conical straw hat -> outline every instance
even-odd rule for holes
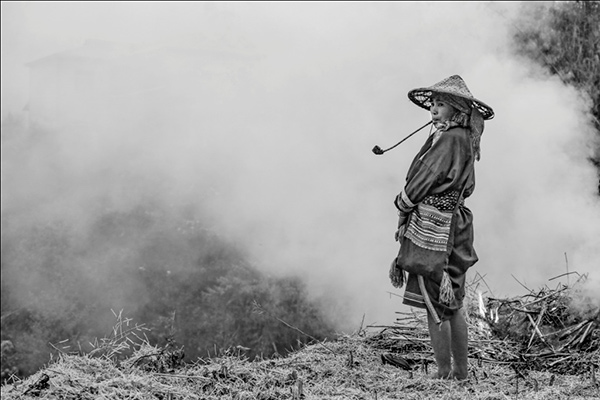
[[[419,88],[409,91],[408,96],[411,101],[420,107],[429,110],[432,104],[431,98],[433,93],[445,93],[461,97],[468,100],[472,103],[472,106],[477,108],[483,116],[484,120],[488,120],[494,118],[494,112],[492,108],[476,98],[472,95],[463,79],[457,75],[453,75],[429,87],[423,88]]]

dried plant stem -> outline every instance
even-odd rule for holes
[[[178,378],[187,379],[198,379],[210,382],[212,381],[212,379],[204,376],[192,375],[171,374],[163,373],[153,373],[151,374],[155,376],[168,377]]]

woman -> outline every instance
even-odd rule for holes
[[[472,195],[475,186],[474,161],[480,159],[480,138],[483,132],[484,121],[493,118],[494,113],[491,107],[475,99],[460,76],[454,75],[430,87],[415,89],[408,93],[409,99],[417,105],[430,111],[435,130],[428,138],[409,168],[404,188],[394,201],[399,217],[398,228],[395,237],[401,244],[398,256],[391,265],[390,276],[395,287],[400,287],[404,282],[404,271],[409,271],[403,304],[427,309],[429,331],[438,369],[437,378],[466,379],[468,374],[468,361],[467,326],[462,309],[465,292],[465,274],[478,260],[473,244],[473,217],[471,212],[464,204],[464,199]]]

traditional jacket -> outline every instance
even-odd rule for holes
[[[465,183],[463,198],[467,198],[473,193],[475,186],[475,175],[472,167],[474,159],[467,129],[455,127],[443,132],[437,132],[429,136],[426,142],[414,159],[408,171],[403,191],[397,196],[395,203],[400,212],[401,218],[408,216],[419,203],[432,205],[440,210],[453,212],[458,195]],[[455,221],[453,225],[453,244],[448,260],[447,272],[451,280],[454,297],[450,304],[443,304],[439,301],[441,274],[425,278],[425,286],[439,317],[443,320],[448,318],[461,307],[464,296],[465,272],[479,260],[473,245],[473,217],[471,212],[461,201],[454,215]],[[405,304],[424,308],[423,297],[416,281],[416,277],[411,274],[408,279],[404,299]],[[427,242],[427,236],[421,246],[435,246],[436,242]],[[412,239],[417,242],[421,239],[417,233]],[[465,182],[465,171],[470,172]]]

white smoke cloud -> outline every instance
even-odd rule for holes
[[[481,273],[496,296],[521,293],[523,289],[511,275],[533,289],[565,271],[565,253],[571,269],[594,276],[600,249],[600,222],[595,171],[585,160],[592,132],[584,114],[586,103],[580,94],[510,52],[511,21],[520,4],[458,3],[150,3],[28,3],[3,4],[3,56],[3,84],[3,112],[23,106],[10,100],[23,98],[22,64],[42,56],[81,45],[85,39],[94,38],[137,44],[225,50],[249,57],[252,61],[231,60],[221,65],[207,87],[195,87],[194,82],[178,81],[179,95],[189,95],[192,101],[187,109],[152,108],[150,103],[130,105],[119,121],[111,109],[94,109],[95,128],[82,137],[78,132],[64,132],[58,143],[57,171],[65,174],[62,194],[50,203],[54,188],[30,183],[2,203],[8,209],[28,197],[36,209],[71,215],[80,203],[78,216],[85,216],[87,200],[101,194],[118,206],[127,207],[143,196],[152,196],[174,206],[193,204],[212,215],[220,231],[249,249],[257,265],[273,272],[302,274],[310,285],[315,296],[328,295],[330,310],[344,329],[356,329],[365,313],[365,323],[391,323],[402,306],[388,279],[388,267],[397,249],[393,237],[396,221],[392,200],[402,187],[408,165],[426,137],[424,131],[384,156],[374,156],[370,150],[376,143],[386,148],[427,121],[428,113],[409,102],[405,94],[412,88],[431,85],[455,73],[463,76],[474,95],[493,107],[497,117],[487,123],[482,142],[482,161],[476,164],[477,190],[467,203],[475,215],[476,248],[481,259],[470,274]],[[46,170],[37,177],[41,182],[53,174]]]

